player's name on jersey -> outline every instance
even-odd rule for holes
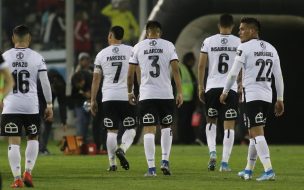
[[[254,52],[254,56],[264,56],[273,57],[273,53],[271,52],[265,52],[262,51],[258,52]]]
[[[144,50],[144,54],[148,54],[157,53],[163,53],[163,49],[147,49],[149,50]]]
[[[126,56],[124,55],[120,55],[118,56],[111,56],[107,57],[107,61],[115,61],[122,60],[126,60]]]
[[[17,61],[12,63],[12,67],[27,67],[28,65],[28,63],[23,61],[19,61],[21,62]]]
[[[211,51],[237,51],[237,47],[211,47]]]

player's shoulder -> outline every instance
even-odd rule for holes
[[[34,56],[38,58],[38,57],[44,59],[42,55],[38,52],[32,49],[28,48],[27,47],[27,51],[28,51],[34,55]]]

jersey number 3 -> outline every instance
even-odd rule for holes
[[[26,79],[30,77],[30,73],[26,70],[22,70],[18,72],[17,70],[14,70],[12,74],[14,79],[15,84],[13,89],[13,93],[18,93],[18,89],[21,93],[27,93],[29,90],[29,81],[27,80]]]
[[[151,77],[156,78],[160,75],[160,65],[157,63],[159,59],[159,56],[155,55],[151,56],[149,56],[148,59],[151,60],[152,60],[151,66],[154,67],[155,67],[155,72],[153,71],[148,72],[150,73]]]

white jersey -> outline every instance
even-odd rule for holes
[[[236,61],[243,63],[243,73],[244,71],[243,85],[245,89],[245,94],[246,102],[257,100],[262,100],[268,102],[272,102],[272,90],[271,86],[272,80],[272,74],[281,75],[280,59],[276,50],[272,45],[267,42],[257,39],[253,39],[249,41],[241,44],[238,48],[236,59]]]
[[[39,114],[39,106],[37,92],[37,81],[39,72],[46,72],[47,70],[45,62],[42,56],[38,52],[34,51],[29,48],[12,48],[4,53],[3,56],[8,65],[8,67],[13,76],[15,83],[14,87],[4,99],[4,103],[3,114]]]
[[[233,64],[236,53],[237,48],[241,42],[239,38],[233,35],[227,35],[217,34],[212,36],[205,39],[202,45],[201,50],[202,53],[208,53],[208,74],[206,88],[206,92],[212,88],[223,88],[228,74]],[[237,85],[235,82],[231,89],[237,92]]]
[[[7,63],[3,58],[1,54],[0,55],[0,70],[7,68],[8,68],[8,64]]]
[[[121,44],[116,45],[112,45],[104,49],[97,54],[95,61],[95,67],[102,69],[103,77],[104,77],[103,81],[102,90],[102,102],[116,100],[128,101],[127,80],[128,66],[128,62],[132,52],[132,47],[127,45]]]
[[[170,65],[171,61],[178,59],[174,45],[170,42],[166,40],[158,38],[159,39],[146,39],[142,41],[135,45],[132,55],[130,59],[130,64],[138,64],[140,68],[141,72],[140,96],[140,100],[151,99],[174,99],[173,92],[171,82],[170,69]]]

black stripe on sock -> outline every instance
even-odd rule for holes
[[[210,129],[211,131],[212,123],[210,123],[209,127],[209,131]]]
[[[227,139],[228,138],[230,137],[230,129],[228,129]]]

